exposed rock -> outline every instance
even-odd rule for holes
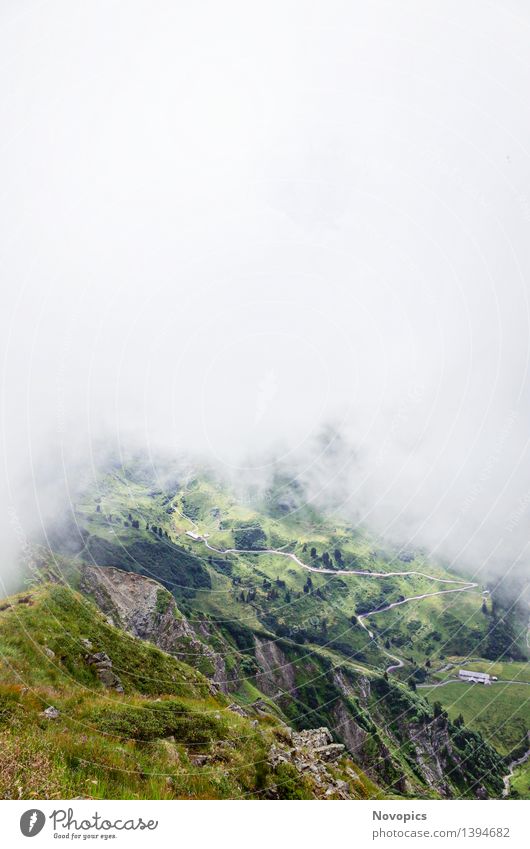
[[[301,732],[292,731],[292,744],[298,748],[307,748],[311,749],[324,748],[333,742],[333,737],[329,729],[325,727],[321,727],[317,729],[302,730]]]
[[[370,681],[366,676],[362,675],[356,676],[355,681],[355,686],[347,675],[341,670],[335,670],[333,673],[333,682],[343,695],[348,697],[352,696],[357,697],[362,705],[366,705],[371,694]]]
[[[98,677],[101,683],[106,687],[114,689],[118,692],[123,693],[124,689],[120,679],[112,670],[112,662],[108,655],[104,652],[100,652],[93,654],[89,654],[84,657],[88,665],[94,666]]]
[[[210,756],[206,755],[198,754],[190,757],[190,762],[195,766],[203,766],[207,764],[210,760]]]
[[[371,694],[370,682],[368,678],[364,676],[360,676],[359,681],[360,700],[361,704],[367,704],[369,698]]]
[[[52,659],[55,658],[55,652],[48,647],[44,647],[44,652],[48,658]]]
[[[313,750],[314,755],[325,761],[332,761],[336,760],[344,754],[345,748],[344,744],[331,744],[326,746],[318,747]]]
[[[265,640],[255,637],[255,654],[256,660],[262,671],[256,675],[256,685],[267,695],[280,699],[284,693],[289,697],[297,697],[295,668],[288,660],[276,641],[270,640]]]
[[[48,706],[41,714],[48,719],[54,720],[58,718],[60,714],[60,712],[57,708],[53,706]]]
[[[86,662],[90,665],[94,665],[97,669],[110,668],[112,667],[112,662],[109,657],[105,652],[97,652],[99,653],[91,654],[86,656]]]
[[[228,692],[229,682],[223,658],[204,641],[199,638],[196,631],[180,612],[171,594],[158,582],[133,572],[127,572],[111,567],[102,568],[84,564],[79,588],[91,597],[106,615],[110,623],[127,631],[135,636],[153,643],[163,650],[192,665],[212,680],[215,685],[224,692]]]
[[[332,678],[335,685],[344,695],[349,696],[354,694],[354,689],[352,684],[345,674],[339,669],[334,670]]]
[[[404,795],[410,795],[417,791],[415,785],[418,778],[436,793],[443,797],[452,797],[455,792],[455,776],[465,776],[470,770],[470,765],[466,764],[461,751],[455,748],[447,722],[443,717],[435,719],[426,715],[413,721],[389,722],[389,712],[385,709],[386,699],[380,697],[386,692],[377,679],[370,680],[367,675],[349,673],[345,668],[333,672],[333,683],[345,698],[336,700],[332,710],[334,733],[346,746],[353,757],[372,779]],[[412,751],[415,768],[407,775],[395,752]],[[384,728],[385,737],[377,731]],[[476,781],[472,792],[476,795]]]
[[[270,711],[265,701],[261,699],[257,699],[257,700],[253,702],[251,706],[254,711],[260,714],[269,714]]]
[[[115,689],[118,692],[124,693],[123,686],[118,676],[116,676],[110,669],[106,668],[99,671],[98,674],[99,679],[106,687]]]
[[[338,700],[333,709],[333,717],[335,721],[334,727],[338,736],[343,740],[349,750],[353,755],[355,759],[362,762],[364,767],[368,766],[363,760],[363,749],[368,740],[370,735],[356,722],[342,700]]]
[[[406,779],[394,763],[391,753],[388,748],[379,737],[368,732],[353,716],[346,700],[339,699],[335,704],[332,711],[334,722],[333,730],[338,738],[342,740],[355,760],[376,783],[382,780],[399,792],[406,792],[407,784]],[[345,695],[352,696],[356,693],[345,674],[339,673],[334,678],[334,682]],[[360,676],[361,686],[367,697],[370,692],[370,683],[365,676]]]
[[[337,762],[345,753],[345,745],[332,743],[332,734],[328,728],[309,729],[298,732],[290,730],[286,725],[275,732],[280,744],[271,746],[268,757],[268,762],[273,769],[277,769],[284,764],[288,764],[310,781],[316,796],[320,798],[336,798],[347,799],[355,797],[348,783],[334,772]],[[360,780],[357,774],[350,766],[349,773],[346,773],[347,764],[343,764],[343,774],[347,774],[355,781]]]
[[[357,772],[356,772],[349,766],[345,768],[345,771],[349,776],[352,780],[357,781],[359,780],[359,776]]]
[[[443,796],[452,795],[445,777],[446,772],[445,763],[448,757],[455,757],[445,723],[441,717],[428,723],[409,723],[402,730],[414,744],[415,755],[419,766],[428,784]]]
[[[248,715],[247,713],[242,707],[235,703],[231,703],[228,707],[229,710],[242,716],[245,717]]]

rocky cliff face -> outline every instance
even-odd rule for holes
[[[282,768],[290,767],[297,773],[301,781],[306,781],[311,788],[312,795],[323,799],[347,799],[358,798],[361,785],[361,780],[348,757],[344,745],[335,743],[329,729],[324,727],[296,732],[286,726],[277,735],[279,742],[271,747],[268,756],[268,763],[272,769],[281,774]],[[268,793],[269,798],[280,798],[281,787]]]
[[[136,573],[123,571],[112,567],[101,568],[85,564],[82,568],[80,590],[92,599],[105,614],[109,622],[135,636],[153,643],[163,650],[192,665],[212,680],[219,689],[226,692],[229,686],[225,664],[221,655],[213,650],[189,623],[179,610],[171,594],[156,581]]]
[[[103,568],[86,565],[82,569],[80,589],[97,604],[111,624],[139,638],[153,643],[165,651],[198,668],[207,664],[213,682],[226,691],[227,676],[224,661],[203,639],[209,632],[207,622],[193,628],[179,610],[170,594],[157,582],[144,576],[110,567]],[[289,725],[280,723],[274,730],[275,742],[267,751],[266,764],[275,780],[266,791],[267,798],[297,798],[352,799],[380,793],[374,785],[367,790],[368,779],[357,771],[344,744],[336,742],[330,730],[324,727],[295,731]],[[276,643],[255,637],[255,659],[260,672],[255,676],[263,692],[277,699],[285,692],[291,696],[296,694],[294,667]],[[252,707],[244,708],[234,702],[228,706],[230,710],[256,723],[255,717],[269,712],[268,706],[259,700]],[[115,686],[100,676],[112,674],[110,657],[86,654],[86,662],[94,665],[104,685]],[[193,755],[193,766],[210,767],[222,754],[215,749],[209,754]],[[217,745],[222,748],[228,744],[222,741]],[[118,692],[123,691],[118,681]],[[87,649],[93,648],[87,641]]]
[[[452,723],[444,711],[434,713],[430,705],[423,699],[405,688],[383,678],[377,678],[372,681],[371,697],[366,700],[370,715],[379,728],[385,728],[391,757],[399,757],[402,763],[408,766],[409,777],[421,777],[423,785],[443,797],[497,798],[502,790],[502,758],[479,734],[465,727]],[[408,779],[400,792],[411,792]]]
[[[496,754],[478,735],[452,725],[445,716],[433,717],[431,706],[404,687],[381,676],[362,674],[347,666],[335,667],[327,660],[292,643],[255,634],[253,658],[246,656],[247,663],[251,663],[255,685],[276,707],[276,713],[288,721],[279,746],[271,750],[270,765],[284,772],[311,777],[311,787],[324,797],[347,798],[345,773],[328,775],[333,752],[338,758],[344,749],[374,782],[381,783],[393,793],[453,797],[463,794],[482,798],[496,795],[502,766]],[[136,573],[85,565],[82,569],[80,587],[106,615],[110,623],[152,643],[202,672],[223,692],[236,691],[239,676],[244,677],[234,651],[214,623],[204,620],[192,626],[179,610],[171,594],[156,581]],[[208,643],[214,632],[217,645],[224,646],[232,661],[229,675],[223,656]],[[325,742],[322,729],[310,728],[320,722],[327,725]],[[262,702],[265,712],[271,714],[271,706]]]
[[[293,698],[297,697],[295,668],[289,660],[276,641],[262,639],[255,636],[255,658],[260,670],[255,677],[258,688],[267,695],[280,700],[286,695]]]
[[[340,741],[369,777],[385,786],[393,793],[450,797],[465,795],[482,798],[498,795],[501,762],[494,750],[477,735],[467,729],[454,726],[445,715],[433,716],[432,709],[426,701],[398,683],[385,680],[383,676],[365,675],[346,666],[340,668],[328,666],[315,652],[308,652],[286,642],[255,637],[255,659],[259,670],[255,677],[257,686],[278,705],[295,728],[306,728],[318,718],[327,722],[335,740]]]

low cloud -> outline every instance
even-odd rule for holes
[[[495,569],[506,575],[528,563],[528,416],[530,123],[526,108],[526,29],[504,8],[470,4],[450,15],[445,4],[318,4],[301,17],[300,4],[271,3],[259,11],[245,3],[179,5],[93,3],[80,12],[76,4],[28,2],[21,14],[9,3],[1,11],[0,45],[5,64],[2,167],[2,263],[6,288],[1,316],[3,479],[1,501],[4,580],[16,577],[15,554],[50,512],[74,498],[81,468],[90,470],[102,442],[118,454],[132,443],[148,459],[162,452],[205,458],[226,474],[266,479],[274,462],[294,470],[313,497],[377,528],[380,533],[472,569]]]

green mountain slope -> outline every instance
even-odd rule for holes
[[[302,491],[278,478],[269,491],[238,495],[208,472],[181,480],[174,474],[162,485],[136,464],[105,474],[77,501],[70,524],[49,529],[44,573],[81,591],[103,611],[109,623],[153,644],[209,678],[212,698],[228,699],[241,710],[259,718],[260,734],[265,719],[300,732],[320,726],[329,728],[335,742],[344,745],[359,768],[388,794],[431,798],[499,796],[503,788],[504,758],[511,747],[508,737],[496,749],[478,732],[486,730],[469,712],[463,724],[453,711],[430,703],[417,685],[437,681],[451,654],[464,664],[466,657],[501,660],[508,666],[525,658],[526,613],[518,606],[490,595],[473,578],[455,574],[420,551],[393,549],[365,530],[309,507]]]
[[[4,601],[0,613],[0,797],[5,798],[315,798],[361,798],[381,795],[379,790],[338,747],[333,748],[323,732],[309,732],[303,740],[293,738],[291,730],[266,711],[243,713],[199,672],[167,653],[110,625],[93,604],[63,585],[47,583]]]

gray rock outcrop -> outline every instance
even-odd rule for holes
[[[112,669],[112,662],[108,655],[104,652],[100,652],[93,654],[87,654],[84,659],[88,665],[93,666],[100,681],[105,686],[115,690],[120,693],[124,693],[124,688],[118,675]]]
[[[268,757],[269,764],[274,770],[283,764],[288,764],[303,776],[307,777],[313,784],[317,797],[344,799],[355,798],[347,781],[334,771],[332,767],[346,754],[344,744],[333,743],[333,738],[329,728],[323,727],[296,732],[286,726],[282,730],[284,740],[271,747]],[[353,782],[360,778],[351,767],[345,766],[344,771]]]
[[[133,572],[127,572],[111,567],[98,567],[85,564],[82,571],[80,586],[81,591],[93,599],[98,606],[106,615],[110,623],[139,638],[153,643],[161,649],[196,668],[212,680],[219,690],[227,693],[229,684],[225,663],[221,655],[213,650],[189,623],[179,610],[173,597],[161,584],[149,578]]]

